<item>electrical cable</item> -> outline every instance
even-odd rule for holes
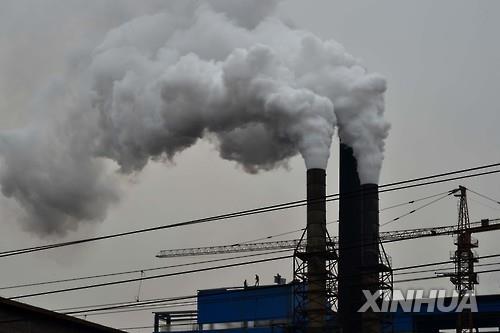
[[[450,191],[447,191],[436,194],[412,200],[382,208],[378,211],[381,212],[396,208],[403,206],[414,204],[418,202],[446,194]],[[295,233],[300,232],[305,230],[305,228],[301,228],[290,231],[254,239],[240,242],[232,244],[231,245],[235,246],[245,244],[271,239],[278,237]],[[325,223],[328,225],[339,222],[338,218],[337,220]]]
[[[338,249],[340,250],[353,249],[381,243],[385,244],[388,243],[392,243],[401,241],[412,240],[422,238],[440,236],[444,236],[452,234],[452,232],[448,231],[446,232],[441,232],[426,234],[415,235],[398,238],[390,239],[382,239],[378,241],[373,241],[363,244],[363,240],[353,243],[349,244],[349,246],[345,246]],[[487,219],[490,221],[500,221],[499,217],[494,219]],[[475,222],[471,222],[471,224],[481,224],[481,221],[477,221]],[[400,230],[404,232],[406,230]],[[450,227],[452,226],[447,226]],[[420,229],[415,229],[418,230]]]
[[[28,283],[3,287],[0,287],[0,290],[12,289],[24,287],[28,287],[67,282],[77,281],[81,280],[98,278],[129,274],[151,271],[167,269],[188,266],[209,263],[231,260],[273,254],[290,251],[293,249],[285,249],[281,250],[261,253],[255,254],[250,254],[219,259],[215,259],[179,264],[159,267],[147,268],[110,273],[101,274],[79,277],[55,280],[32,283]],[[390,241],[388,240],[382,242],[384,243]]]
[[[149,269],[149,270],[155,270],[169,268],[186,266],[199,264],[216,262],[220,261],[231,260],[256,256],[273,254],[290,251],[293,249],[285,249],[281,250],[268,252],[256,254],[249,254],[241,256],[238,256],[227,258],[208,260],[197,262],[187,263],[181,264],[162,267],[158,267]],[[97,277],[110,276],[122,274],[127,274],[131,272],[139,272],[142,270],[135,270],[133,271],[129,271],[113,273],[97,275],[80,278],[67,279],[63,280],[50,281],[38,283],[29,284],[30,286],[34,285],[50,283],[54,283],[64,281],[72,281],[79,280],[87,278],[92,278]],[[382,243],[387,243],[391,242],[400,241],[419,238],[425,236],[420,236],[412,238],[405,238],[389,240],[383,240]],[[12,288],[25,286],[27,285],[20,285],[16,286],[5,287],[7,288]],[[446,261],[437,264],[443,264],[453,262],[451,261]],[[410,268],[418,268],[423,266],[421,265],[414,266],[416,267],[411,266]],[[398,270],[401,268],[397,268],[393,270]],[[137,281],[142,280],[140,279],[136,279]],[[354,247],[353,245],[348,248]],[[473,223],[479,223],[478,221]],[[365,244],[361,246],[367,246]],[[425,266],[429,266],[426,263]],[[429,265],[435,265],[434,263]],[[148,269],[142,269],[147,271]],[[362,245],[358,245],[357,247]]]
[[[112,234],[71,241],[6,251],[0,252],[0,258],[5,257],[23,254],[55,248],[120,237],[143,233],[204,223],[263,213],[303,206],[307,204],[307,199],[286,203],[273,205],[214,216],[198,219],[191,220],[153,227]],[[500,173],[500,170],[487,171],[463,176],[459,176],[445,179],[430,181],[424,183],[401,186],[394,188],[387,189],[387,187],[412,183],[427,179],[440,178],[451,175],[500,166],[500,162],[495,164],[485,165],[472,168],[459,170],[401,181],[396,182],[379,186],[379,193],[423,186],[456,180],[493,174]],[[326,195],[325,198],[331,198],[324,201],[337,201],[339,194]],[[361,195],[363,191],[353,191],[355,192],[345,194],[346,196]]]
[[[67,312],[65,314],[89,313],[107,310],[116,309],[121,309],[131,307],[136,307],[136,304],[128,304],[111,307],[101,308],[86,310]],[[163,303],[169,300],[172,301],[177,301],[186,299],[197,298],[197,295],[190,295],[188,296],[183,296],[175,297],[168,299],[162,299],[157,301],[143,302],[139,305],[143,306],[146,304],[155,304],[159,307],[158,303],[163,302]],[[447,276],[428,276],[430,277],[418,278],[414,278],[394,281],[394,283],[399,283],[416,281],[425,280],[436,278],[441,278]],[[399,270],[408,269],[416,267],[420,267],[432,265],[439,265],[444,263],[442,262],[438,262],[436,263],[431,263],[420,265],[416,265],[404,267],[400,267],[394,270]],[[496,272],[500,271],[500,269],[491,269],[493,270],[488,270],[476,272],[476,273],[480,274]],[[500,256],[500,254],[494,254],[481,257],[482,259],[496,257]],[[497,263],[492,263],[488,264],[484,264],[484,266],[488,265],[499,264]],[[173,305],[167,303],[162,306]],[[410,272],[413,273],[420,273],[418,272]],[[271,288],[275,286],[269,286]]]
[[[108,306],[105,305],[101,307],[97,308],[87,309],[68,311],[63,311],[59,313],[68,315],[81,314],[86,314],[94,312],[104,311],[108,310],[121,309],[139,306],[150,306],[157,305],[162,303],[171,304],[170,302],[175,302],[175,301],[191,299],[196,299],[199,295],[190,295],[186,296],[182,296],[146,301],[141,301],[138,305],[134,302],[130,302],[125,304],[114,305]],[[194,300],[190,302],[195,302]],[[53,310],[58,312],[58,310]]]
[[[454,261],[452,260],[447,260],[443,261],[435,262],[419,264],[407,266],[403,266],[395,268],[392,268],[392,272],[411,269],[427,267],[442,265],[447,264],[454,263]],[[500,252],[499,254],[495,254],[477,257],[474,258],[476,259],[484,259],[491,258],[500,257]],[[366,273],[359,272],[361,273],[354,274],[349,276],[344,276],[344,278],[349,278],[362,276]],[[419,273],[419,271],[414,271],[416,272],[410,272],[413,273]],[[396,275],[398,274],[393,274]]]
[[[121,313],[136,311],[144,311],[154,309],[159,309],[163,308],[174,307],[191,306],[196,305],[196,302],[185,302],[181,303],[168,303],[164,305],[154,305],[138,306],[131,309],[125,310],[112,311],[92,313],[84,314],[87,315],[103,315]],[[404,272],[393,274],[396,275],[419,274],[423,273],[434,272],[439,271],[450,270],[454,269],[453,265],[452,267],[439,268],[432,270],[424,270],[412,272]],[[478,264],[474,266],[476,267],[495,266],[500,265],[500,262],[496,262],[494,263]]]
[[[168,298],[164,298],[156,300],[142,301],[139,304],[131,302],[124,304],[108,306],[105,305],[102,307],[85,310],[72,311],[68,312],[62,312],[63,314],[72,315],[77,314],[94,312],[117,309],[121,309],[125,308],[134,307],[138,305],[150,305],[168,302],[174,302],[191,299],[195,299],[199,296],[195,294],[191,295],[177,296]],[[220,295],[224,295],[228,292],[226,290],[235,290],[235,288],[225,288],[225,291],[210,293],[210,297]],[[271,293],[268,293],[268,295],[284,295],[288,292],[286,290],[282,290]],[[251,294],[249,295],[245,295],[234,298],[239,300],[251,298],[255,297]],[[267,286],[260,286],[258,290],[267,289],[272,289],[276,287],[275,285],[269,285]],[[218,302],[218,299],[210,301],[204,301],[207,303]],[[244,290],[244,288],[240,288],[240,292]]]
[[[120,313],[133,312],[142,311],[146,311],[154,309],[173,308],[171,307],[175,308],[187,306],[194,306],[198,303],[194,302],[184,302],[182,303],[168,303],[164,305],[155,305],[137,306],[130,309],[111,311],[107,311],[91,313],[85,313],[77,316],[85,316],[104,315]]]
[[[494,203],[500,205],[500,201],[494,199],[490,197],[483,194],[477,192],[467,187],[466,189],[470,192],[475,194]]]
[[[101,284],[82,286],[78,287],[51,291],[33,294],[23,295],[9,299],[14,299],[38,296],[63,292],[99,287],[105,285],[111,285],[125,283],[133,281],[137,281],[137,279],[133,279],[129,280],[123,280]],[[265,259],[251,262],[227,265],[195,270],[171,273],[158,276],[150,276],[145,279],[150,279],[184,274],[217,269],[238,266],[260,262],[285,259],[294,256],[285,256],[277,258]],[[452,263],[452,259],[444,261],[399,267],[392,269],[393,272],[398,271],[418,268],[434,266]],[[198,297],[195,295],[191,295],[189,296],[183,296],[166,299],[161,299],[157,300],[140,302],[139,305],[150,304],[154,304],[171,300],[175,301]],[[71,314],[94,311],[108,310],[133,306],[136,304],[134,303],[109,307],[87,310],[67,312],[64,314]],[[478,259],[485,259],[489,258],[500,257],[500,252],[499,254],[495,254],[478,257]]]
[[[479,200],[477,200],[471,197],[468,197],[467,200],[469,200],[478,204],[482,206],[493,210],[500,211],[500,207],[495,207],[485,203]]]
[[[131,330],[146,329],[150,329],[155,327],[153,326],[149,325],[151,326],[137,326],[133,327],[119,328],[119,330],[128,331],[126,330]]]
[[[386,207],[380,209],[379,212],[381,212],[395,208],[416,203],[422,201],[429,199],[446,194],[450,191],[446,191],[444,192],[443,192],[428,196],[412,200]]]
[[[406,266],[395,268],[392,269],[393,272],[396,271],[411,269],[418,268],[433,266],[452,263],[455,261],[451,260],[445,260],[447,261],[442,261],[438,262],[421,264],[416,265]],[[475,257],[475,259],[486,259],[491,258],[500,257],[500,254],[494,254],[490,255]]]
[[[96,307],[112,306],[133,305],[143,305],[148,302],[159,302],[166,301],[166,302],[170,301],[170,298],[155,298],[153,299],[148,299],[139,301],[141,302],[131,301],[117,302],[111,303],[99,304],[80,306],[56,309],[51,310],[57,312],[62,312],[72,310],[91,310]]]
[[[221,259],[208,260],[188,263],[158,267],[138,269],[111,273],[99,274],[80,277],[70,278],[39,282],[29,283],[0,287],[0,290],[14,289],[16,288],[37,286],[51,284],[69,282],[90,279],[130,274],[166,269],[201,264],[249,257],[254,256],[264,255],[278,253],[282,251],[272,251],[274,252],[269,252],[252,255],[247,255]],[[246,241],[235,244],[233,244],[234,246],[242,244],[246,244],[254,242],[273,238],[305,230],[305,228],[301,228],[299,229],[269,236]],[[381,209],[380,211],[410,204],[438,196],[444,194],[442,193],[433,195],[422,198],[416,199]],[[337,223],[339,220],[326,223],[329,224]],[[288,249],[284,251],[290,251]],[[448,193],[448,191],[443,193]]]
[[[450,267],[439,268],[426,270],[422,270],[413,272],[402,272],[394,274],[395,276],[399,275],[418,274],[424,273],[441,271],[452,270],[456,267],[452,266],[448,266]],[[500,265],[500,262],[496,262],[494,263],[489,263],[479,264],[475,264],[474,267],[480,267],[489,266]]]
[[[409,279],[399,280],[393,281],[393,283],[402,283],[419,281],[426,280],[442,278],[449,278],[448,276],[440,275],[433,275],[435,276],[422,277]],[[492,270],[477,271],[476,274],[483,274],[487,273],[500,272],[500,269],[490,269]]]
[[[29,296],[24,296],[27,297]],[[290,257],[289,255],[288,257]],[[137,279],[136,278],[136,280],[137,280]]]
[[[88,289],[107,286],[128,283],[132,282],[136,282],[140,280],[148,280],[161,278],[181,275],[215,270],[247,265],[267,262],[286,259],[294,257],[291,254],[286,256],[282,256],[237,263],[223,265],[210,267],[177,272],[163,274],[143,277],[144,278],[134,278],[115,281],[95,284],[81,286],[35,293],[21,295],[7,298],[10,299],[19,299],[59,293],[66,292]]]
[[[433,204],[449,196],[455,192],[453,191],[449,191],[448,193],[430,202],[416,208],[404,214],[390,220],[380,225],[380,227],[382,227],[389,224],[399,220],[416,212]]]
[[[281,233],[259,238],[254,239],[241,242],[232,244],[228,246],[235,246],[247,244],[256,242],[270,239],[286,235],[304,231],[307,228],[302,228],[290,231]],[[326,225],[329,225],[334,223],[338,223],[339,219],[335,221],[331,221],[326,223]]]
[[[125,275],[129,274],[153,271],[195,265],[218,262],[251,257],[260,256],[279,253],[283,252],[290,251],[290,249],[286,249],[284,250],[280,250],[255,254],[242,255],[225,258],[207,260],[166,266],[132,270],[117,272],[101,274],[91,275],[87,276],[55,280],[22,284],[0,287],[0,290],[12,289],[24,287],[28,287],[52,284],[59,283],[70,282],[82,280],[91,279],[121,275]]]
[[[106,239],[118,237],[155,230],[166,229],[172,227],[177,227],[183,225],[202,223],[212,221],[256,214],[284,209],[295,208],[306,204],[298,204],[286,207],[268,209],[256,212],[248,213],[237,215],[239,213],[232,213],[232,216],[226,216],[222,218],[219,217],[215,218],[207,218],[199,220],[195,220],[158,227],[138,230],[129,232],[91,238],[75,241],[30,248],[4,252],[0,252],[0,258],[3,257],[49,249],[59,247]],[[450,181],[479,176],[492,174],[496,173],[500,173],[500,170],[491,171],[470,175],[423,183],[419,184],[409,185],[392,189],[388,189],[379,191],[381,193],[404,189],[417,187]],[[324,200],[327,201],[336,201],[338,198]],[[350,197],[347,193],[345,196]]]

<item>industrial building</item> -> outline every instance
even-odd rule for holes
[[[48,332],[55,333],[124,333],[123,331],[111,328],[63,314],[58,313],[41,308],[0,297],[0,333],[44,333]]]
[[[240,332],[257,333],[274,333],[303,331],[307,327],[306,323],[295,322],[294,310],[297,306],[295,295],[296,284],[291,284],[243,288],[212,289],[198,291],[197,311],[169,312],[163,312],[155,313],[155,333],[169,332],[174,330],[184,332],[200,331],[214,333],[236,333]],[[401,307],[389,319],[390,323],[382,328],[382,332],[403,333],[436,333],[441,330],[452,329],[456,327],[457,313],[444,313],[436,309],[427,313],[427,306],[424,299],[420,312],[404,312]],[[500,295],[477,296],[478,312],[472,314],[472,319],[477,327],[500,329]],[[327,314],[326,329],[330,332],[340,332],[337,314],[330,310]]]
[[[265,250],[294,247],[293,280],[288,284],[280,284],[271,286],[202,290],[198,292],[197,309],[189,311],[155,313],[155,333],[173,330],[234,333],[239,332],[308,332],[375,333],[390,332],[399,333],[418,332],[435,333],[443,329],[453,329],[459,332],[471,332],[480,328],[500,328],[500,295],[477,296],[478,312],[465,311],[449,313],[423,307],[420,311],[409,312],[399,309],[395,312],[359,311],[366,299],[364,292],[378,293],[377,304],[391,303],[393,292],[393,271],[390,258],[383,247],[383,241],[398,240],[454,234],[456,249],[451,256],[456,269],[444,276],[449,277],[460,301],[473,290],[478,281],[473,265],[478,260],[473,250],[479,244],[471,237],[473,233],[500,229],[498,221],[484,220],[472,226],[469,220],[465,188],[461,187],[448,192],[459,199],[459,213],[457,226],[451,226],[397,231],[380,234],[379,229],[379,190],[377,184],[362,184],[358,175],[357,162],[351,147],[340,144],[339,188],[339,237],[330,237],[326,225],[326,172],[322,169],[307,169],[307,218],[306,227],[301,239],[285,242],[246,244],[240,247],[234,246],[192,249],[182,249],[160,252],[159,257],[178,256],[193,254],[208,254]],[[437,299],[426,299],[431,302]]]

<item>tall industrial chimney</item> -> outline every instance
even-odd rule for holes
[[[319,169],[316,168],[307,170],[307,244],[306,248],[307,264],[307,307],[308,333],[316,333],[325,331],[326,323],[326,313],[327,301],[326,280],[327,276],[326,261],[326,205],[325,201],[326,189],[326,173],[324,169]]]
[[[339,293],[338,306],[339,320],[343,333],[373,333],[380,332],[380,323],[378,315],[372,312],[359,313],[358,310],[366,300],[362,290],[378,291],[379,269],[379,254],[378,239],[379,235],[378,202],[378,186],[374,184],[367,184],[361,185],[357,169],[357,163],[351,147],[341,143],[340,148],[340,163],[339,178],[340,191],[339,214],[339,246],[338,283]]]
[[[378,184],[362,184],[362,247],[361,270],[362,274],[361,281],[361,290],[369,290],[372,295],[380,289],[379,278],[380,267],[379,262],[379,209]],[[362,333],[381,333],[380,313],[376,313],[370,309],[362,313]]]
[[[338,287],[339,291],[338,298],[338,307],[339,321],[343,333],[357,333],[362,332],[361,327],[361,314],[356,311],[362,306],[363,302],[361,287],[361,267],[362,253],[361,249],[362,219],[362,211],[361,188],[359,177],[357,171],[357,162],[353,154],[353,149],[341,143],[340,147],[339,190],[340,194],[339,207],[339,240]]]

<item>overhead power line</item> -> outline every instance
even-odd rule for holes
[[[440,265],[452,263],[455,262],[452,260],[447,260],[443,261],[430,263],[419,264],[415,265],[398,267],[397,268],[393,268],[393,272],[396,271],[412,269]],[[488,255],[477,257],[475,258],[478,259],[486,259],[491,258],[500,257],[500,254],[491,254],[493,255]]]
[[[236,263],[224,265],[191,270],[169,273],[145,277],[121,280],[109,282],[94,284],[62,289],[40,292],[11,297],[8,299],[19,299],[52,294],[74,291],[94,288],[115,285],[129,283],[144,280],[148,280],[181,275],[227,268],[247,265],[285,259],[293,257],[292,255],[283,256],[263,259],[245,262]],[[426,267],[450,263],[453,261],[448,260],[434,263],[428,263],[410,266],[394,268],[393,271],[394,271]],[[480,259],[490,258],[500,256],[500,254],[496,254],[494,255],[484,256]]]
[[[29,286],[40,285],[60,282],[64,282],[80,280],[88,278],[92,278],[110,276],[118,275],[123,274],[127,274],[133,272],[149,271],[169,268],[186,266],[207,263],[211,263],[220,261],[231,260],[235,260],[235,259],[251,257],[259,255],[266,255],[278,253],[293,250],[293,248],[288,248],[276,251],[263,253],[263,254],[246,255],[227,258],[219,259],[208,260],[168,266],[160,267],[156,267],[148,269],[142,269],[120,272],[88,276],[86,277],[80,277],[68,279],[64,279],[52,281],[48,281],[36,283],[27,284],[5,287],[3,289]],[[406,238],[398,238],[391,240],[383,240],[384,243],[389,242],[408,240],[414,238]],[[139,278],[135,281],[140,281],[144,280],[144,278]],[[409,268],[414,268],[423,267],[421,265]],[[452,261],[450,260],[441,263],[449,263]],[[429,266],[428,264],[424,264],[424,266]],[[430,265],[434,265],[436,263],[430,264]],[[399,267],[394,270],[400,269]],[[474,223],[480,223],[479,221]],[[401,231],[405,233],[405,230]]]
[[[178,296],[167,298],[156,299],[135,303],[127,302],[126,304],[110,305],[105,304],[103,305],[96,305],[95,308],[90,309],[86,310],[70,311],[62,312],[63,314],[72,315],[77,314],[94,312],[133,307],[137,305],[157,305],[161,303],[170,304],[166,302],[176,302],[194,299],[199,296],[195,294],[190,295]],[[286,294],[287,290],[280,290],[267,294],[272,296],[275,295],[282,295]],[[252,298],[255,296],[242,294],[243,295],[233,298],[238,300]],[[267,289],[271,289],[275,288],[275,285],[269,285],[267,286],[260,286],[258,290]],[[210,293],[211,296],[224,295],[227,291],[223,290],[219,292]],[[207,303],[218,302],[218,300],[210,300],[212,301],[207,301]],[[234,289],[234,287],[230,287],[232,288],[227,289]]]
[[[453,191],[448,191],[447,193],[433,200],[432,201],[418,207],[404,214],[390,220],[380,225],[380,227],[382,227],[389,224],[397,221],[412,214],[429,206],[449,196],[455,192]]]
[[[442,275],[435,275],[433,276],[423,277],[407,279],[399,280],[394,281],[393,283],[400,283],[413,282],[418,281],[435,279],[444,278],[449,278],[448,276]],[[483,274],[496,272],[500,272],[500,269],[489,269],[491,270],[486,270],[474,272],[477,274]]]
[[[93,312],[91,309],[89,312],[83,311],[76,313],[82,313],[77,316],[87,316],[108,315],[131,312],[147,311],[156,309],[175,308],[187,306],[194,306],[197,304],[196,301],[187,302],[171,303],[167,301],[165,304],[143,305],[140,304],[134,307],[135,304],[130,304],[130,308],[123,309],[119,310],[111,311]],[[424,273],[451,270],[455,267],[450,266],[450,267],[439,268],[432,270],[423,270],[411,272],[406,272],[396,273],[395,275],[419,274]],[[500,265],[500,262],[491,263],[475,265],[478,267],[489,266],[496,266]],[[400,283],[405,282],[418,281],[419,277],[405,280],[395,281]],[[500,269],[494,269],[490,270],[477,272],[480,273],[488,273],[500,271]],[[424,277],[425,280],[434,278],[434,276]],[[438,276],[441,278],[446,276]]]
[[[150,325],[148,326],[138,326],[130,327],[120,328],[120,330],[129,331],[127,330],[132,330],[147,329],[151,329],[155,327]]]
[[[129,300],[120,302],[109,303],[88,305],[71,307],[57,309],[53,309],[52,311],[64,313],[67,313],[67,311],[80,310],[83,312],[99,307],[119,306],[130,305],[147,305],[147,302],[169,302],[171,297],[167,298],[163,297],[164,298],[157,298],[141,300],[138,302],[134,300],[133,301]]]
[[[437,262],[406,266],[398,267],[392,270],[396,272],[405,270],[442,265],[452,263],[452,260],[446,260]],[[56,311],[79,310],[83,308],[87,309],[91,307],[100,306],[113,306],[110,308],[103,308],[106,310],[118,308],[122,308],[122,305],[132,303],[130,302],[121,302],[119,303],[103,304],[87,306],[62,309]],[[157,304],[159,302],[164,302],[170,300],[167,298],[163,298],[159,299],[146,300],[149,301],[153,301],[153,304]],[[493,254],[480,257],[480,259],[486,259],[491,258],[500,257],[500,254]],[[427,271],[412,271],[414,272],[396,273],[393,275],[413,274],[422,273]],[[134,303],[130,306],[138,305],[142,305],[146,303]],[[80,311],[72,312],[70,313],[78,313],[87,312],[84,310]],[[440,268],[431,271],[442,270]],[[175,301],[179,300],[178,298],[174,298]],[[490,264],[484,264],[486,266]],[[97,310],[103,310],[102,308]]]
[[[307,204],[307,199],[257,208],[203,218],[191,220],[153,227],[106,235],[64,242],[0,252],[0,258],[46,250],[61,247],[103,240],[133,235],[143,233],[168,229],[210,222],[229,219],[251,215],[259,214],[303,206]],[[424,186],[456,180],[487,175],[500,173],[498,169],[460,176],[414,184],[409,184],[426,180],[445,177],[468,172],[487,169],[500,166],[500,162],[495,164],[484,165],[476,167],[448,172],[385,184],[379,186],[379,193],[383,193],[393,191]],[[339,193],[325,196],[326,201],[334,201],[338,200]],[[346,196],[358,196],[362,194],[362,191],[353,191],[355,192],[345,193]]]
[[[293,255],[286,255],[277,257],[262,259],[250,261],[223,265],[204,268],[190,270],[163,274],[143,277],[137,278],[127,279],[109,282],[93,284],[75,287],[61,289],[35,293],[27,294],[11,297],[8,299],[19,299],[52,294],[74,291],[94,288],[115,285],[147,280],[149,280],[167,277],[196,273],[215,270],[248,265],[267,262],[280,260],[287,259],[293,257]]]
[[[138,273],[142,273],[159,270],[181,267],[223,261],[259,256],[278,253],[285,251],[289,251],[292,249],[286,249],[270,252],[268,252],[251,255],[245,255],[219,259],[206,260],[202,261],[180,264],[157,267],[146,268],[131,270],[109,273],[91,275],[69,278],[46,281],[27,283],[1,287],[0,290],[5,290],[26,287],[30,287],[53,284],[93,279]],[[303,231],[304,227],[300,229],[273,235],[257,239],[258,240],[269,239],[278,236],[280,236],[298,231]],[[404,204],[410,204],[438,196],[444,194],[441,193],[405,202]],[[232,245],[235,246],[241,244],[246,244],[252,241],[246,241]],[[427,204],[412,211],[413,212],[428,206],[430,204]],[[389,208],[400,206],[403,204],[399,204],[388,207]],[[337,223],[338,221],[327,222],[327,224]],[[447,195],[454,191],[445,191]],[[398,217],[394,220],[401,218],[402,217]]]
[[[72,315],[77,314],[88,313],[104,311],[118,309],[123,309],[137,306],[138,305],[142,306],[149,305],[157,305],[161,303],[171,304],[167,302],[178,302],[184,300],[197,298],[197,295],[187,295],[183,296],[179,296],[170,298],[161,298],[163,299],[145,301],[138,303],[130,303],[108,306],[104,305],[106,306],[85,310],[81,310],[66,312],[62,313]],[[451,263],[451,260],[414,265],[398,267],[392,270],[395,271],[400,271],[424,267],[436,266]],[[394,281],[394,283],[398,283],[416,281],[429,279],[433,278],[437,278],[435,275],[430,277],[420,278],[413,278],[402,280]],[[488,255],[480,257],[480,259],[484,259],[491,258],[500,257],[500,253],[496,254]],[[490,270],[477,272],[480,273],[486,273],[500,271],[500,269],[494,269]],[[415,271],[409,273],[416,273],[414,274],[425,272],[423,271]],[[264,286],[263,288],[272,288],[275,286]],[[216,293],[211,295],[218,295]],[[220,293],[223,294],[224,290]]]
[[[291,250],[289,248],[284,250],[280,250],[255,254],[251,254],[228,257],[229,258],[223,258],[207,260],[200,261],[173,265],[132,270],[92,275],[62,279],[38,282],[29,283],[0,287],[0,290],[14,289],[19,288],[26,287],[30,287],[53,284],[78,281],[92,279],[130,274],[175,268],[218,262],[260,256],[281,253],[286,252]]]
[[[105,311],[99,312],[83,313],[77,316],[91,316],[108,315],[120,313],[134,312],[147,311],[155,309],[177,308],[191,306],[195,306],[198,304],[194,301],[189,302],[169,303],[164,304],[152,305],[146,305],[140,306],[140,305],[130,308],[119,310]]]
[[[405,272],[395,273],[394,275],[396,276],[403,275],[418,274],[432,272],[442,271],[453,270],[455,266],[448,266],[446,267],[438,268],[434,269],[422,270],[417,271]],[[474,267],[480,267],[491,266],[500,265],[500,262],[495,262],[493,263],[492,263],[475,264]]]
[[[191,302],[169,303],[162,304],[150,305],[144,305],[134,306],[131,308],[113,311],[93,312],[87,312],[81,311],[82,315],[88,316],[97,315],[109,315],[113,314],[131,312],[142,311],[146,311],[154,309],[160,309],[174,307],[195,306],[196,302]],[[418,274],[432,272],[451,270],[455,267],[450,266],[449,267],[437,268],[433,270],[424,270],[409,272],[404,272],[393,274],[395,275],[399,275]],[[493,263],[479,264],[475,267],[496,266],[500,265],[500,262],[495,262]],[[419,278],[407,279],[413,281]],[[487,272],[493,272],[498,270],[490,270]]]
[[[473,198],[469,196],[468,199],[469,200],[472,202],[476,203],[484,207],[491,209],[491,210],[500,211],[500,206],[496,207],[494,206],[477,199]]]
[[[0,287],[0,290],[5,290],[25,287],[29,287],[61,283],[69,282],[108,277],[138,273],[175,268],[196,265],[223,261],[234,260],[244,258],[274,254],[294,250],[291,248],[287,249],[249,255],[242,255],[219,259],[214,259],[180,264],[157,267],[146,268],[131,270],[109,273],[99,274],[77,277],[62,279],[29,283]],[[436,197],[434,195],[430,197]]]
[[[392,209],[408,205],[411,205],[421,201],[427,200],[435,197],[444,195],[450,192],[448,191],[436,194],[400,203],[385,207],[380,209],[379,212],[383,212]],[[299,232],[302,232],[306,229],[304,228],[297,229],[280,233],[266,236],[249,240],[243,241],[235,243],[231,245],[237,245],[251,243],[275,238]],[[325,223],[328,225],[340,222],[339,221],[338,218],[337,220]],[[402,218],[404,216],[400,216],[396,219]]]
[[[467,190],[471,192],[472,193],[476,194],[476,195],[488,200],[498,205],[500,205],[500,201],[492,198],[483,194],[479,193],[478,192],[471,189],[467,187]]]

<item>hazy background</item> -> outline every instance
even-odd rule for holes
[[[280,15],[326,39],[332,38],[343,44],[349,52],[361,58],[369,69],[384,74],[388,80],[386,116],[392,124],[380,184],[499,161],[500,137],[497,132],[500,116],[498,101],[500,74],[500,48],[498,41],[500,3],[496,1],[308,1],[283,2],[279,9]],[[123,196],[119,204],[112,209],[105,221],[69,234],[64,240],[147,227],[305,198],[305,168],[301,157],[292,159],[289,170],[279,170],[252,175],[246,174],[232,162],[221,160],[208,143],[200,143],[177,158],[175,164],[150,163],[142,173],[123,179]],[[50,77],[61,73],[68,58],[85,45],[91,48],[99,43],[107,31],[133,17],[154,12],[163,6],[160,1],[40,0],[0,0],[0,127],[6,129],[19,127],[26,123],[28,109],[36,92]],[[305,211],[301,208],[292,210],[165,231],[2,259],[2,276],[0,286],[150,267],[198,260],[194,258],[175,259],[158,259],[153,256],[161,249],[235,243],[304,227]],[[261,276],[261,284],[272,283],[272,276],[278,273],[291,280],[291,260],[274,263],[143,282],[141,299],[193,294],[197,289],[241,285],[245,278],[252,282],[255,272]],[[133,300],[139,287],[136,283],[28,299],[24,301],[50,309]],[[430,240],[407,241],[388,246],[394,267],[425,262],[446,260],[453,246],[451,237],[441,237]],[[497,175],[381,195],[380,208],[449,190],[461,184],[500,200],[500,187]],[[19,211],[16,203],[1,197],[0,202],[0,246],[2,250],[20,248],[64,239],[41,239],[24,231],[16,221]],[[386,230],[455,224],[456,220],[456,199],[448,198],[419,212],[382,228]],[[152,325],[153,315],[148,311],[86,317],[116,328]],[[500,217],[500,206],[471,195],[469,204],[472,222],[487,217]],[[334,143],[328,169],[328,193],[338,192],[338,139]],[[477,235],[480,241],[479,254],[498,254],[497,233]],[[480,276],[479,293],[500,293],[497,273]],[[402,284],[396,287],[452,287],[447,279]],[[6,297],[63,286],[56,285],[44,288],[26,288],[1,292]],[[408,206],[381,213],[381,223],[412,209]],[[329,220],[337,219],[337,203],[329,203]]]

